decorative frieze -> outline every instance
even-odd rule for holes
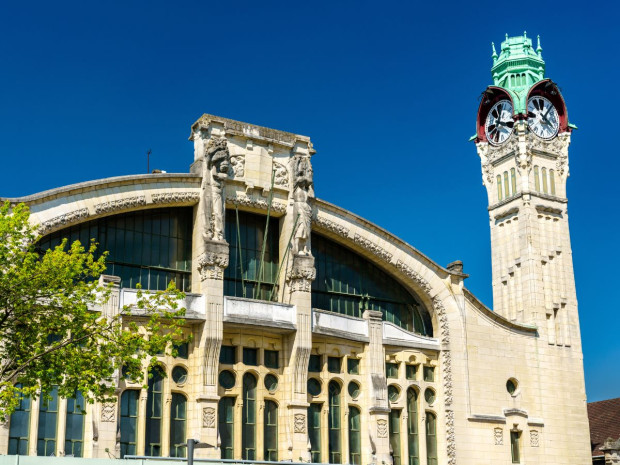
[[[127,197],[119,199],[100,203],[95,205],[94,207],[96,214],[103,214],[126,209],[134,208],[146,205],[146,199],[144,195]]]
[[[262,199],[257,199],[252,197],[241,195],[242,196],[228,197],[227,196],[226,203],[230,205],[237,205],[267,211],[268,209],[268,202]],[[286,205],[273,201],[271,207],[272,212],[282,213],[282,214],[286,212]]]
[[[151,194],[153,195],[151,196],[153,204],[183,203],[195,203],[199,201],[200,196],[199,192],[187,191],[182,192],[171,192]]]
[[[313,218],[313,222],[320,227],[328,230],[333,232],[342,237],[348,238],[350,231],[350,229],[336,222],[317,215]]]
[[[223,275],[224,269],[229,265],[229,258],[228,253],[208,252],[201,255],[198,259],[198,269],[202,281],[209,279],[214,279],[219,280],[223,279]]]
[[[89,212],[87,208],[82,208],[55,217],[40,224],[39,229],[39,234],[43,235],[52,230],[56,229],[61,226],[68,225],[79,221],[89,216]]]
[[[431,294],[431,287],[427,280],[422,277],[418,272],[414,271],[411,267],[407,265],[401,260],[397,260],[396,267],[406,274],[410,278],[419,285],[422,290],[427,294]]]
[[[356,233],[354,237],[354,242],[355,242],[367,250],[378,256],[384,260],[390,262],[392,258],[392,254],[386,251],[386,250],[370,240],[365,238],[360,235]]]
[[[117,408],[116,404],[104,404],[102,405],[101,414],[101,421],[104,422],[115,422],[116,420],[116,412]]]
[[[306,433],[306,416],[303,414],[299,413],[294,415],[294,432],[297,433]]]

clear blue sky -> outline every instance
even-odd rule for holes
[[[151,166],[173,172],[188,172],[194,147],[187,140],[191,123],[205,112],[310,136],[318,152],[314,159],[316,195],[350,210],[391,231],[443,265],[460,258],[471,276],[465,283],[485,304],[492,306],[489,227],[478,156],[469,138],[474,132],[479,95],[491,81],[491,40],[499,45],[505,34],[540,36],[548,75],[561,86],[571,122],[579,126],[570,149],[569,211],[585,361],[587,394],[590,401],[620,396],[620,317],[615,270],[620,262],[618,240],[618,129],[613,129],[620,104],[614,85],[619,73],[617,20],[620,14],[617,2],[393,2],[389,1],[293,2],[42,2],[4,2],[0,8],[0,196],[19,196],[85,180],[146,172],[146,150],[152,148]]]

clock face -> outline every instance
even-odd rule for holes
[[[513,107],[509,100],[501,100],[493,105],[486,118],[485,129],[486,136],[490,143],[494,145],[499,145],[506,141],[512,132],[514,124],[513,119]]]
[[[535,96],[529,99],[527,107],[528,115],[528,127],[538,136],[544,139],[551,139],[557,134],[559,127],[559,117],[557,111],[551,102],[547,99],[541,96]]]

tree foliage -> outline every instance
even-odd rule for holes
[[[45,251],[37,250],[37,230],[29,223],[29,207],[21,204],[12,207],[6,202],[0,209],[0,419],[4,418],[14,410],[20,396],[47,396],[56,385],[60,396],[71,397],[79,390],[88,401],[113,401],[118,375],[121,371],[133,380],[144,382],[144,365],[156,363],[155,355],[174,350],[172,342],[182,340],[185,309],[178,306],[179,299],[185,296],[171,284],[167,291],[154,293],[138,291],[137,305],[107,313],[103,311],[111,293],[111,287],[101,284],[99,278],[105,270],[105,252],[98,260],[93,256],[97,245],[93,241],[85,247],[78,241],[69,245],[66,241],[54,248]]]

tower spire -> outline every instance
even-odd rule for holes
[[[496,62],[498,55],[497,55],[495,47],[494,42],[492,42],[492,58],[494,63]]]
[[[542,49],[540,39],[540,35],[538,35],[537,38],[537,47],[536,51],[538,55],[538,56],[542,58]]]

